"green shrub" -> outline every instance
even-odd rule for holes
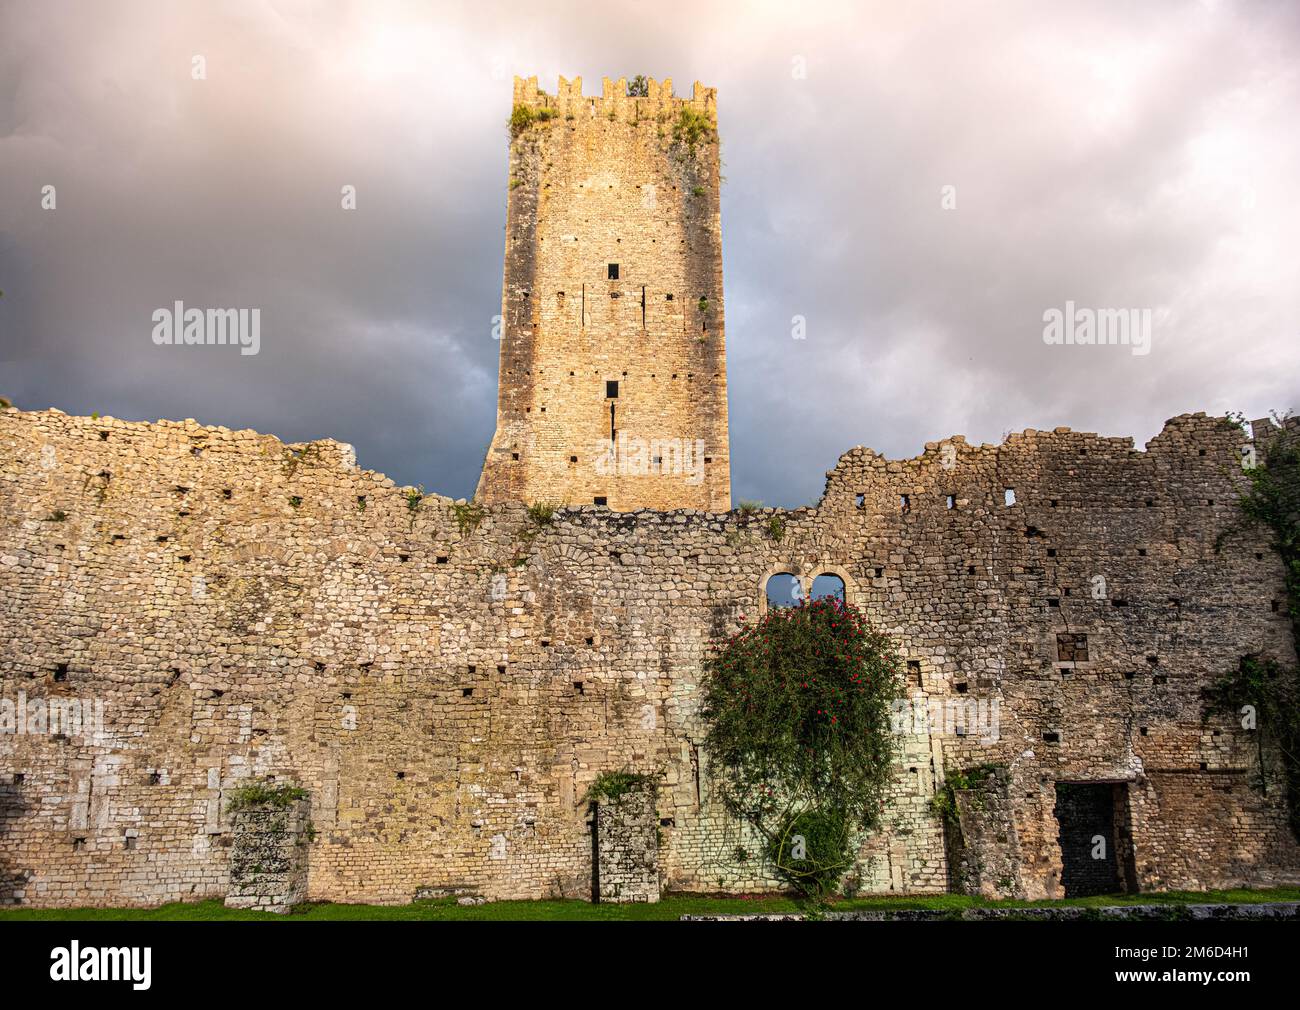
[[[675,141],[685,144],[693,154],[699,142],[708,142],[713,136],[713,124],[707,115],[698,111],[689,105],[685,105],[681,109],[673,127],[673,137]]]
[[[996,765],[986,764],[966,769],[950,769],[945,772],[945,780],[941,788],[935,793],[930,802],[931,813],[936,817],[955,825],[958,821],[958,810],[956,800],[956,792],[978,790],[997,769]],[[978,809],[983,807],[982,799],[977,795],[972,804]]]
[[[286,785],[275,786],[265,782],[252,782],[234,789],[230,794],[227,805],[227,812],[232,813],[249,808],[264,807],[279,809],[287,808],[297,801],[307,797],[307,791],[301,787]]]
[[[648,787],[653,788],[657,787],[657,777],[649,774],[632,772],[625,770],[600,773],[586,792],[583,802],[600,802],[613,803],[630,792]]]
[[[476,529],[486,514],[483,507],[473,502],[453,504],[452,509],[460,534],[464,536]]]
[[[852,861],[852,839],[848,821],[842,812],[831,809],[809,809],[787,818],[769,840],[767,857],[778,875],[797,891],[808,896],[824,896],[833,892]]]
[[[873,628],[862,612],[832,596],[769,611],[762,620],[715,644],[707,662],[702,707],[712,776],[721,799],[730,813],[754,827],[767,841],[765,852],[774,869],[804,895],[823,896],[849,865],[842,854],[856,836],[877,826],[885,803],[896,744],[889,705],[904,692],[900,660],[891,639]],[[793,834],[816,839],[799,860],[793,851]]]
[[[539,526],[547,526],[551,525],[554,519],[555,510],[554,506],[541,503],[535,503],[526,508],[530,519]]]
[[[511,136],[516,137],[533,125],[537,117],[532,107],[524,104],[517,104],[513,108],[508,124]]]

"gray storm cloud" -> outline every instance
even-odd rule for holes
[[[22,406],[136,418],[181,417],[272,432],[291,441],[329,436],[356,444],[361,464],[447,494],[471,494],[494,423],[497,349],[491,323],[500,306],[511,75],[583,76],[591,93],[603,75],[671,76],[682,94],[696,78],[719,89],[734,496],[790,506],[815,500],[839,452],[859,443],[903,457],[950,433],[998,442],[1006,431],[1064,425],[1145,440],[1176,412],[1240,410],[1251,416],[1296,405],[1300,373],[1300,131],[1300,15],[1286,3],[1036,3],[880,5],[590,5],[7,3],[0,19],[0,391]],[[174,304],[261,309],[261,353],[153,344],[151,315]],[[1044,344],[1044,312],[1075,305],[1152,310],[1152,351]],[[355,186],[356,210],[341,209],[342,186]]]

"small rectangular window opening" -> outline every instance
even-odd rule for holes
[[[1006,488],[1004,491],[1004,506],[1010,506],[1016,504],[1016,494],[1014,488]]]
[[[619,280],[619,264],[615,263],[608,263],[608,280]]]
[[[609,380],[605,382],[606,388],[606,397],[611,399],[618,398],[619,394],[619,382],[616,380]]]

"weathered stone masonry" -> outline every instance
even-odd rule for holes
[[[224,798],[237,783],[262,775],[307,789],[314,837],[305,847],[309,898],[404,903],[418,892],[461,891],[499,897],[590,896],[593,867],[585,791],[601,771],[661,772],[658,861],[665,889],[751,889],[769,885],[713,798],[697,691],[708,646],[760,612],[764,580],[772,571],[839,572],[853,601],[896,638],[925,697],[999,701],[997,742],[935,732],[906,738],[883,830],[863,847],[860,868],[864,891],[943,891],[951,877],[942,827],[927,808],[945,769],[995,763],[1006,792],[983,887],[1035,897],[1061,894],[1056,782],[1116,782],[1131,825],[1133,874],[1142,889],[1297,881],[1300,861],[1277,795],[1252,789],[1253,740],[1231,720],[1203,719],[1198,691],[1254,651],[1293,661],[1280,564],[1259,535],[1233,535],[1216,554],[1214,538],[1232,522],[1241,433],[1206,415],[1178,416],[1141,452],[1130,441],[1062,430],[1016,434],[999,446],[932,443],[918,459],[890,461],[859,447],[840,458],[818,506],[787,512],[780,540],[767,529],[771,514],[566,509],[539,526],[518,503],[487,507],[480,520],[443,497],[410,497],[381,475],[356,468],[350,448],[329,440],[291,447],[258,433],[174,422],[140,423],[11,410],[0,411],[0,699],[102,698],[103,736],[0,733],[0,874],[5,899],[38,905],[141,904],[227,894],[232,834]]]
[[[539,118],[511,138],[497,425],[475,497],[489,503],[605,504],[615,511],[687,508],[722,512],[731,507],[719,193],[721,179],[714,89],[695,84],[691,98],[675,98],[671,81],[649,80],[645,97],[628,97],[626,80],[604,80],[601,97],[583,97],[581,79],[561,80],[554,96],[539,92],[536,78],[514,80],[514,108]],[[692,117],[701,130],[693,140],[679,129],[681,116]]]

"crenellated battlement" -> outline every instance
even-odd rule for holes
[[[525,78],[515,76],[513,105],[554,110],[561,117],[603,117],[625,122],[655,120],[665,113],[672,116],[685,107],[690,107],[716,123],[716,89],[694,81],[691,98],[678,97],[674,94],[672,78],[661,81],[648,78],[648,96],[632,97],[627,95],[628,79],[622,76],[615,81],[607,77],[602,79],[602,94],[598,96],[584,96],[582,86],[582,77],[576,77],[570,81],[560,76],[554,96],[539,89],[537,76]]]

